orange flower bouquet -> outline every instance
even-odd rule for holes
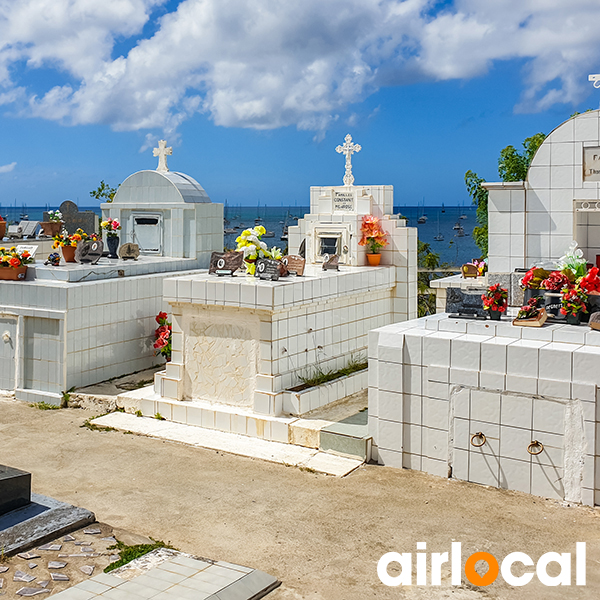
[[[372,254],[380,254],[380,249],[388,245],[387,235],[382,228],[379,219],[371,214],[363,216],[361,228],[362,237],[358,244],[361,246],[368,246],[369,250]]]
[[[11,247],[8,251],[5,247],[0,247],[0,268],[11,268],[16,269],[25,266],[34,262],[34,259],[27,250],[22,250],[18,251],[15,247]]]

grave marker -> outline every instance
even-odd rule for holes
[[[72,236],[79,227],[88,234],[97,233],[98,217],[94,212],[89,210],[85,211],[80,211],[74,202],[67,200],[60,205],[59,210],[63,216],[64,227]],[[44,212],[43,217],[44,221],[49,221],[49,216],[48,212]]]
[[[77,244],[75,252],[75,262],[83,264],[96,264],[102,256],[103,248],[103,242],[100,240],[85,240]]]
[[[303,276],[304,271],[305,267],[305,259],[298,255],[290,255],[283,257],[282,262],[287,268],[289,274],[299,276]]]
[[[325,254],[323,258],[323,264],[322,269],[325,271],[330,270],[334,270],[339,271],[339,257],[336,253],[330,257],[329,255]]]
[[[277,260],[266,259],[258,259],[256,263],[256,267],[255,276],[263,280],[268,280],[275,281],[279,280],[280,274],[280,269],[281,263]]]
[[[243,263],[243,253],[241,252],[234,251],[225,253],[214,252],[211,254],[211,258],[209,270],[209,274],[215,274],[219,276],[225,276],[227,275],[232,276],[236,270],[242,267]]]
[[[118,252],[118,256],[123,260],[138,260],[140,254],[140,250],[139,245],[134,243],[129,242],[120,246]]]

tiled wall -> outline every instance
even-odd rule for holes
[[[596,444],[598,389],[600,382],[600,332],[567,325],[553,325],[540,329],[516,327],[509,322],[473,322],[451,319],[446,315],[436,315],[371,331],[369,349],[369,425],[381,464],[415,469],[489,485],[588,504],[600,504],[600,483],[595,476],[598,450]],[[526,448],[534,440],[542,442],[545,450],[535,457]],[[471,443],[471,435],[484,433],[488,441],[479,448]]]
[[[578,241],[589,261],[594,263],[596,254],[600,253],[600,228],[596,228],[596,217],[589,217],[594,220],[592,229],[587,229],[586,214],[580,214],[575,218],[574,200],[600,200],[600,182],[583,180],[583,147],[600,147],[600,111],[596,110],[581,114],[567,121],[552,131],[538,150],[531,163],[526,182],[483,184],[490,190],[489,203],[489,264],[491,272],[507,272],[518,268],[528,267],[537,261],[561,258],[574,238]]]

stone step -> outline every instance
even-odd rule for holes
[[[372,439],[368,432],[368,427],[367,423],[368,411],[362,411],[358,413],[340,421],[323,427],[320,431],[320,436],[319,447],[321,450],[346,456],[355,457],[365,461],[370,460],[371,452]]]

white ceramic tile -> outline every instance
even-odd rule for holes
[[[380,418],[378,425],[378,431],[377,444],[380,449],[386,449],[401,452],[403,448],[403,424],[399,422],[388,421]]]
[[[502,457],[500,460],[500,470],[499,483],[501,488],[521,491],[527,493],[531,493],[531,466],[529,461],[520,461]]]
[[[533,410],[533,402],[532,398],[523,397],[509,394],[503,394],[501,398],[501,424],[514,427],[523,428],[530,430],[532,428]]]
[[[471,390],[471,418],[477,420],[500,424],[500,393],[496,393],[483,390]]]
[[[470,450],[469,455],[469,475],[468,480],[475,483],[497,487],[498,483],[499,462],[497,458],[493,456],[481,454]]]

